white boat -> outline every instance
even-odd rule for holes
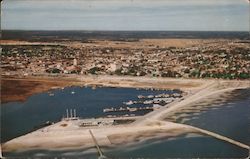
[[[128,110],[131,112],[137,111],[137,108],[129,108]]]
[[[54,96],[54,93],[49,93],[49,96]]]
[[[138,95],[139,100],[140,99],[144,98],[146,97],[142,95]]]
[[[153,100],[147,100],[142,103],[144,104],[152,104],[153,102]]]
[[[135,104],[134,103],[134,102],[130,100],[131,101],[125,102],[124,103],[124,104],[129,105]]]
[[[154,95],[148,95],[147,98],[154,98]]]
[[[75,94],[74,90],[73,92],[72,90],[71,94]]]
[[[160,109],[161,107],[161,105],[157,104],[153,104],[153,109]]]

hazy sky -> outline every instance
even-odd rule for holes
[[[2,6],[2,15],[1,20],[3,29],[36,30],[195,30],[228,31],[248,31],[249,27],[249,5],[247,0],[4,0]]]

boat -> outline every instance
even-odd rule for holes
[[[154,95],[148,95],[147,98],[154,98]]]
[[[75,94],[74,90],[73,92],[72,90],[71,94]]]
[[[112,108],[107,108],[103,109],[103,112],[110,112],[114,111],[114,110],[113,106]]]
[[[131,112],[137,111],[137,108],[129,108],[128,110]]]
[[[130,105],[134,104],[134,102],[130,100],[131,101],[125,102],[123,103],[126,105]]]
[[[161,107],[161,105],[157,104],[153,104],[153,109],[160,109]]]
[[[165,98],[169,97],[169,94],[159,94],[154,97],[156,98]]]
[[[142,103],[144,104],[152,104],[153,102],[153,100],[147,100]]]
[[[177,93],[176,93],[175,94],[174,92],[173,97],[178,97],[176,98],[181,97],[181,94]]]
[[[54,93],[49,93],[49,96],[54,96]]]
[[[141,99],[145,98],[146,97],[142,95],[138,95],[138,98]]]

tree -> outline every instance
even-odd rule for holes
[[[93,74],[97,74],[98,71],[101,71],[101,69],[97,67],[95,67],[91,68],[89,71],[88,69],[88,73]]]

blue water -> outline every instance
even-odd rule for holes
[[[250,146],[250,89],[246,89],[242,90],[236,90],[230,93],[229,97],[224,101],[219,98],[208,106],[210,107],[203,106],[205,109],[198,113],[194,111],[196,107],[203,103],[202,101],[198,103],[192,105],[186,110],[190,109],[190,111],[184,113],[180,111],[177,116],[181,116],[183,114],[189,114],[184,117],[178,117],[173,121],[191,125],[208,130],[221,134],[228,137],[246,144]],[[189,119],[186,121],[182,122],[184,119]]]
[[[44,93],[36,94],[30,97],[24,102],[13,102],[1,105],[1,119],[2,123],[1,130],[1,141],[4,142],[14,138],[32,131],[35,127],[44,123],[47,121],[58,122],[66,113],[66,109],[76,109],[77,113],[77,116],[84,118],[97,117],[109,115],[103,113],[103,108],[112,107],[119,107],[123,105],[123,102],[126,102],[130,100],[138,100],[137,95],[154,95],[162,93],[172,93],[177,91],[151,90],[139,90],[131,88],[101,88],[93,89],[89,87],[68,87],[63,90],[59,89],[50,92],[55,96],[49,96],[49,93]],[[137,115],[142,115],[147,112],[138,112]],[[74,90],[75,94],[70,93]]]
[[[189,138],[183,137],[179,137],[170,141],[166,140],[163,142],[159,142],[148,144],[144,144],[140,147],[132,149],[119,149],[112,151],[106,153],[106,155],[112,158],[119,158],[117,157],[127,158],[131,157],[136,158],[167,158],[165,157],[172,158],[232,158],[247,157],[248,151],[233,145],[223,142],[211,137],[199,136],[201,137],[193,137]]]

